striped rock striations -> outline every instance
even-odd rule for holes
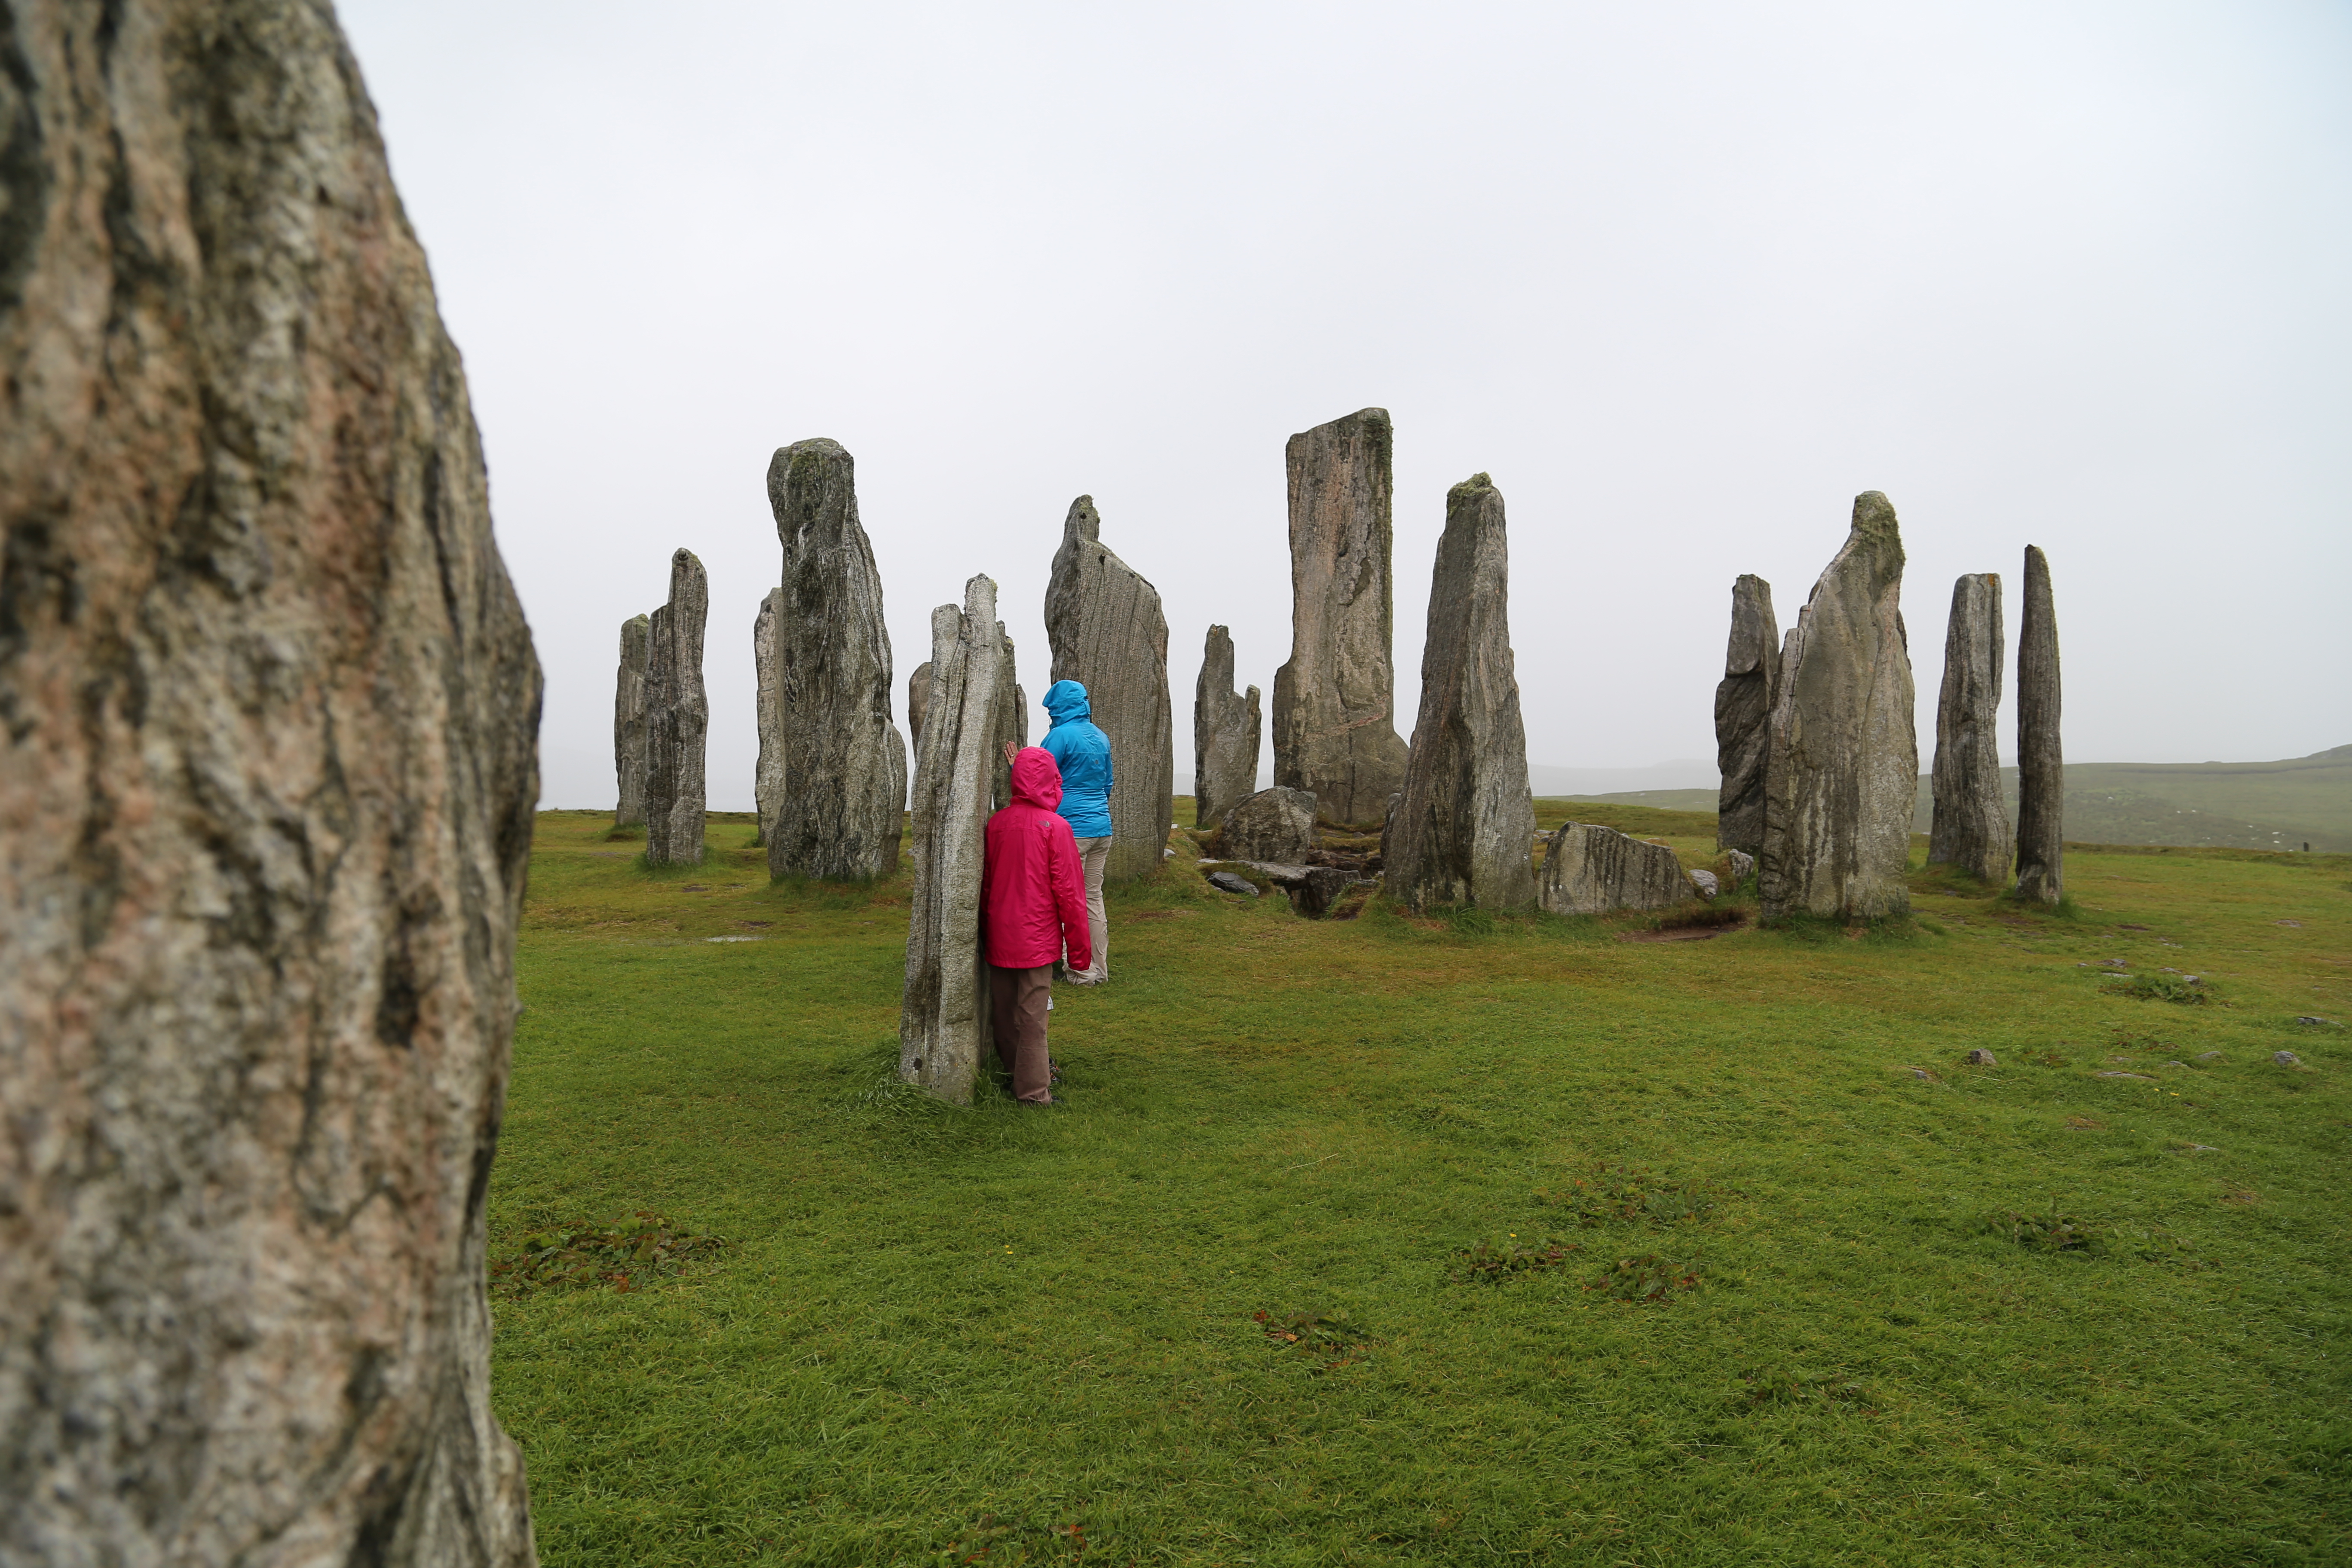
[[[1780,671],[1780,639],[1768,581],[1744,574],[1735,580],[1724,676],[1717,688],[1714,709],[1719,776],[1718,847],[1755,855],[1760,848],[1764,835],[1766,768],[1769,751],[1770,718]]]
[[[992,1041],[981,916],[981,885],[987,817],[1009,798],[1002,746],[1013,724],[1003,710],[1012,701],[1009,646],[995,615],[996,584],[983,574],[969,580],[964,605],[942,605],[932,611],[931,683],[911,802],[913,881],[901,1021],[901,1078],[945,1100],[967,1104]]]
[[[1604,826],[1568,822],[1549,836],[1538,884],[1539,907],[1557,914],[1605,914],[1615,910],[1663,909],[1696,897],[1696,889],[1670,847],[1636,839]]]
[[[1928,863],[1953,865],[1997,886],[2006,879],[2015,846],[2002,800],[1997,724],[2003,669],[2003,638],[2000,579],[1994,574],[1962,574],[1954,584],[1937,723],[1937,745],[1932,772],[1932,816]]]
[[[1293,605],[1293,649],[1276,677],[1271,721],[1276,784],[1314,794],[1326,821],[1360,825],[1380,820],[1389,797],[1402,790],[1408,748],[1394,731],[1392,630],[1392,426],[1385,409],[1370,408],[1291,437],[1286,451]]]
[[[772,842],[784,787],[784,757],[781,727],[780,681],[777,662],[776,625],[782,590],[776,587],[764,595],[753,624],[752,641],[755,669],[755,715],[758,741],[753,795],[757,825],[753,847],[763,847]]]
[[[1822,574],[1784,647],[1767,772],[1765,835],[1759,859],[1759,899],[1767,920],[1801,913],[1853,921],[1904,913],[1909,907],[1906,871],[1917,783],[1913,680],[1899,600],[1904,555],[1895,512],[1883,493],[1857,496],[1848,539]]]
[[[650,616],[640,615],[622,623],[614,710],[614,756],[617,785],[616,826],[639,826],[645,822],[646,679],[650,646]]]
[[[1529,847],[1537,832],[1507,613],[1507,547],[1504,498],[1483,472],[1452,488],[1434,565],[1423,661],[1421,702],[1399,802],[1388,815],[1382,850],[1388,897],[1415,910],[1439,905],[1517,910],[1533,905],[1537,892]]]
[[[491,1415],[483,1213],[508,1085],[516,941],[536,799],[541,672],[497,545],[468,385],[388,169],[373,108],[331,7],[307,0],[45,0],[0,11],[0,879],[8,911],[0,947],[0,1563],[523,1567],[535,1560],[520,1457]]]
[[[892,874],[897,868],[907,792],[907,746],[891,718],[892,654],[884,617],[882,584],[856,506],[853,457],[838,443],[820,437],[777,449],[768,470],[767,488],[783,554],[783,579],[776,616],[778,732],[782,754],[782,783],[767,858],[772,875],[867,881]]]
[[[2017,676],[2019,800],[2016,895],[2021,898],[2055,906],[2063,897],[2063,790],[2059,647],[2052,584],[2046,557],[2038,547],[2028,545],[2024,552],[2024,582]]]
[[[707,796],[706,772],[709,708],[702,668],[709,602],[707,574],[693,552],[680,548],[672,557],[669,599],[650,616],[647,677],[646,860],[653,865],[693,865],[703,860]]]
[[[1255,792],[1263,724],[1259,688],[1251,686],[1244,696],[1234,689],[1235,652],[1227,626],[1213,624],[1206,636],[1203,658],[1197,682],[1194,720],[1196,826],[1213,827],[1223,821],[1234,804]]]

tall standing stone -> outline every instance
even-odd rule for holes
[[[1451,489],[1428,601],[1421,702],[1400,799],[1389,818],[1383,847],[1385,882],[1390,898],[1416,911],[1435,905],[1510,910],[1530,907],[1537,894],[1530,850],[1536,829],[1507,611],[1507,549],[1504,498],[1483,472]]]
[[[646,860],[653,865],[693,865],[703,859],[706,808],[706,763],[709,710],[702,668],[709,602],[707,574],[693,552],[681,548],[673,554],[668,601],[651,615],[647,686]]]
[[[616,827],[644,824],[646,759],[646,683],[650,642],[650,616],[640,615],[625,621],[621,628],[614,714],[614,752],[618,797],[615,814]]]
[[[17,1565],[351,1563],[520,1568],[535,1561],[520,1455],[491,1416],[483,1207],[500,1125],[516,1000],[513,958],[535,807],[541,673],[493,534],[484,465],[464,372],[389,172],[370,98],[331,6],[306,0],[45,0],[0,10],[0,1562]]]
[[[1262,728],[1260,689],[1249,686],[1245,697],[1234,689],[1235,654],[1227,626],[1213,624],[1206,636],[1203,659],[1197,682],[1194,717],[1196,826],[1215,827],[1236,803],[1255,792]]]
[[[1928,862],[1952,864],[1996,886],[2007,877],[2014,844],[2002,799],[1997,728],[2003,664],[2001,588],[1997,574],[1960,575],[1953,591],[1937,716],[1937,746],[1932,773],[1933,810]]]
[[[1392,428],[1386,410],[1370,408],[1290,437],[1286,453],[1293,601],[1293,651],[1276,676],[1272,719],[1275,783],[1315,794],[1326,820],[1352,824],[1377,821],[1390,795],[1402,790],[1407,747],[1394,731],[1391,552]]]
[[[2046,558],[2039,547],[2028,545],[2024,552],[2024,586],[2018,664],[2018,759],[2020,789],[2016,896],[2053,906],[2063,897],[2063,802],[2060,658],[2052,585]]]
[[[987,818],[997,806],[1007,698],[1006,640],[995,616],[996,584],[982,574],[969,580],[964,605],[942,605],[931,613],[931,685],[911,804],[914,872],[901,1022],[901,1078],[943,1099],[967,1104],[991,1040],[980,901]]]
[[[1062,542],[1055,556],[1044,610],[1052,658],[1051,679],[1074,679],[1087,687],[1094,721],[1109,739],[1115,773],[1110,805],[1113,838],[1105,869],[1106,881],[1122,881],[1153,874],[1160,868],[1171,822],[1173,770],[1172,715],[1167,679],[1168,632],[1158,593],[1150,583],[1099,542],[1100,518],[1089,496],[1079,496],[1067,511]]]
[[[768,490],[783,553],[783,579],[777,614],[778,685],[784,782],[768,858],[771,874],[862,881],[889,876],[898,865],[907,781],[907,746],[891,719],[892,654],[883,614],[882,585],[856,508],[853,457],[836,442],[820,437],[776,450],[768,473]]]
[[[1899,598],[1904,556],[1895,511],[1882,493],[1856,497],[1849,538],[1820,578],[1785,645],[1767,773],[1766,828],[1759,862],[1759,897],[1768,920],[1800,912],[1851,921],[1898,914],[1909,909],[1906,871],[1917,783],[1913,683]]]
[[[1724,676],[1717,688],[1714,710],[1719,770],[1718,848],[1756,854],[1764,837],[1766,769],[1769,751],[1770,718],[1780,671],[1780,639],[1768,581],[1744,574],[1735,580]]]
[[[769,590],[755,617],[752,639],[755,668],[755,713],[759,746],[755,769],[754,801],[758,826],[753,847],[762,847],[772,842],[785,785],[784,751],[782,731],[781,687],[776,631],[782,588]]]
[[[918,668],[909,679],[907,697],[908,727],[908,739],[911,756],[919,768],[920,737],[927,708],[932,666],[928,660]]]

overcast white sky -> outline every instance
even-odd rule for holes
[[[2051,554],[2064,657],[2071,761],[2263,760],[2352,741],[2352,8],[2341,3],[1429,5],[641,5],[349,0],[341,6],[469,377],[489,459],[497,529],[546,665],[545,804],[607,806],[616,628],[665,597],[668,552],[689,546],[710,570],[711,806],[748,809],[754,752],[750,624],[781,568],[763,473],[776,446],[823,434],[848,446],[886,590],[899,684],[927,656],[927,614],[980,570],[994,575],[1030,692],[1045,684],[1043,590],[1067,502],[1091,492],[1108,543],[1160,589],[1169,620],[1181,788],[1204,628],[1232,626],[1244,681],[1267,689],[1289,644],[1283,449],[1289,434],[1371,404],[1395,416],[1398,708],[1413,712],[1430,570],[1447,486],[1486,469],[1510,507],[1514,635],[1532,762],[1591,768],[1707,757],[1732,578],[1766,575],[1785,628],[1843,534],[1854,492],[1885,489],[1902,518],[1925,768],[1953,576],[2001,572],[2013,654],[2021,546]]]

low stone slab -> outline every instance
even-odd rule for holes
[[[1552,834],[1537,885],[1539,907],[1558,914],[1601,914],[1621,910],[1663,909],[1694,898],[1696,889],[1670,847],[1643,842],[1605,826],[1569,822]]]
[[[1222,871],[1208,873],[1206,879],[1210,885],[1226,893],[1253,898],[1260,897],[1258,888],[1235,873]]]
[[[1224,851],[1232,858],[1289,863],[1302,862],[1316,842],[1317,797],[1311,792],[1278,785],[1245,797],[1230,809],[1223,831]]]

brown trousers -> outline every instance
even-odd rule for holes
[[[1027,1103],[1049,1102],[1051,1065],[1046,1038],[1052,964],[1017,970],[990,965],[991,1019],[997,1053],[1012,1076],[1015,1098]]]

